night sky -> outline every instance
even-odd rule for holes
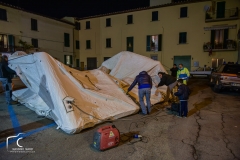
[[[149,6],[150,0],[47,0],[0,0],[2,2],[14,5],[14,6],[18,6],[28,11],[32,11],[32,12],[48,16],[57,18],[61,18],[65,16],[69,16],[81,18],[84,17],[113,12],[120,11],[137,8]]]

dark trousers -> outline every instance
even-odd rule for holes
[[[179,116],[183,116],[187,117],[188,111],[188,101],[186,100],[184,101],[180,101],[179,114]]]

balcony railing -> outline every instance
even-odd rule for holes
[[[232,8],[234,9],[226,9],[226,10],[222,12],[218,12],[217,10],[215,11],[207,11],[205,15],[205,22],[223,21],[228,20],[234,20],[239,18],[239,10],[236,8]]]
[[[18,50],[19,51],[23,51],[23,47],[16,46],[10,45],[0,45],[0,52],[14,52]]]
[[[203,48],[204,52],[215,51],[236,51],[236,46],[237,48],[236,41],[228,39],[226,43],[216,43],[212,45],[210,42],[204,43]]]

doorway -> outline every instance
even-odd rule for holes
[[[87,58],[87,70],[90,70],[97,69],[97,58],[95,57],[90,57],[92,58]]]
[[[178,67],[179,64],[183,64],[184,68],[185,66],[190,72],[191,70],[191,56],[174,56],[174,65],[175,63]]]

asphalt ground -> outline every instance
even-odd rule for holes
[[[137,114],[122,118],[111,123],[107,122],[85,130],[78,134],[73,135],[69,135],[60,130],[53,121],[40,116],[23,105],[17,105],[7,106],[5,102],[3,93],[0,96],[0,159],[5,160],[24,159],[28,160],[43,159],[72,159],[77,160],[86,159],[113,160],[117,159],[144,160],[176,159],[187,160],[195,159],[212,160],[225,160],[240,159],[240,92],[226,90],[215,94],[208,84],[208,79],[195,77],[190,80],[188,84],[192,91],[188,105],[189,113],[187,118],[179,118],[167,111],[165,104],[156,104],[150,116],[144,116]],[[98,151],[92,147],[94,134],[99,127],[113,124],[118,128],[121,134],[121,140],[119,146],[105,151]],[[132,134],[139,134],[143,136],[141,139],[134,139]],[[22,133],[22,139],[18,139],[17,133]],[[24,151],[18,149],[24,147]]]

